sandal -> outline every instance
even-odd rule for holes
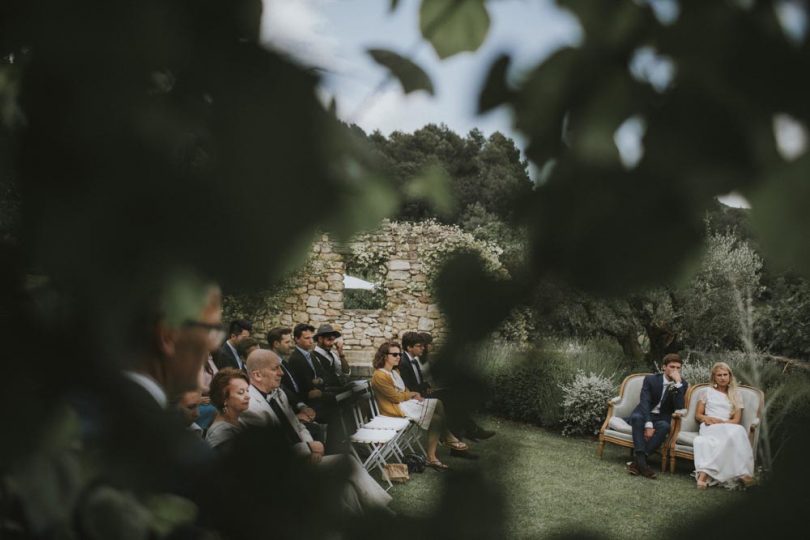
[[[436,460],[426,462],[426,465],[436,470],[445,470],[449,469],[449,466],[448,466],[440,461],[441,460],[436,459]]]
[[[443,446],[450,448],[457,451],[465,451],[469,450],[469,446],[465,443],[461,441],[442,441],[440,444]]]
[[[743,475],[745,476],[739,477],[739,479],[740,483],[746,488],[751,487],[756,484],[756,481],[754,477],[747,475]]]

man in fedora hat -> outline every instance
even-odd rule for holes
[[[351,373],[351,369],[347,361],[343,352],[343,342],[338,339],[342,334],[330,324],[321,324],[315,335],[316,345],[314,352],[324,369],[324,377],[326,386],[332,387],[342,386],[348,381],[348,377]]]

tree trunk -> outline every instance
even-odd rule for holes
[[[673,353],[677,353],[682,347],[681,341],[676,333],[669,329],[666,324],[658,323],[645,325],[645,330],[649,340],[650,348],[646,356],[647,363],[652,367],[654,366],[660,368],[662,359],[666,354]]]
[[[644,353],[641,348],[638,341],[638,337],[633,331],[628,333],[618,334],[613,334],[613,336],[621,347],[624,355],[636,363],[644,358]]]

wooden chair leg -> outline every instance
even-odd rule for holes
[[[597,448],[597,454],[600,459],[602,459],[604,449],[606,442],[601,440]]]
[[[676,457],[673,451],[670,456],[670,474],[674,474]]]
[[[661,465],[661,471],[663,474],[666,470],[667,464],[667,453],[664,449],[661,453],[662,458]]]

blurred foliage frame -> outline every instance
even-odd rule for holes
[[[105,381],[120,369],[121,338],[143,293],[178,270],[190,267],[236,291],[265,286],[303,256],[299,247],[319,226],[347,236],[396,209],[396,194],[376,167],[375,157],[330,116],[315,97],[316,76],[309,70],[258,46],[260,0],[103,2],[4,1],[0,21],[0,55],[5,75],[21,66],[20,78],[2,86],[0,103],[17,102],[21,115],[4,115],[0,176],[21,188],[19,237],[2,243],[2,336],[10,359],[28,358],[26,344],[37,343],[40,362],[14,362],[12,379],[48,398],[21,411],[13,405],[25,402],[24,389],[12,387],[2,397],[3,423],[20,435],[2,449],[4,470],[46,443],[47,421],[72,392],[102,395]],[[486,276],[468,254],[448,262],[437,284],[451,332],[441,363],[446,373],[475,384],[460,368],[464,354],[525,300],[536,281],[551,276],[597,293],[617,294],[676,275],[687,255],[699,244],[703,216],[715,195],[739,188],[752,201],[755,227],[766,255],[808,277],[810,253],[806,248],[809,156],[788,161],[779,154],[772,128],[773,115],[784,113],[810,126],[807,39],[794,43],[784,32],[773,1],[725,2],[681,0],[675,21],[661,21],[646,1],[561,0],[583,26],[585,41],[543,60],[517,86],[503,80],[508,62],[497,59],[484,105],[502,103],[514,110],[516,124],[528,141],[527,156],[539,166],[554,160],[548,179],[520,203],[515,219],[530,231],[529,254],[524,271],[505,281]],[[806,433],[797,433],[784,452],[784,469],[736,509],[739,517],[719,524],[704,518],[677,531],[677,536],[763,536],[781,529],[802,530]],[[412,525],[423,533],[497,537],[505,514],[496,496],[480,478],[452,478],[436,515]],[[421,32],[442,58],[478,48],[491,24],[485,0],[422,1]],[[675,62],[678,72],[669,88],[659,91],[632,77],[627,63],[638,48],[651,45]],[[626,117],[645,117],[644,156],[631,171],[621,165],[611,137]],[[24,284],[28,274],[46,275],[47,285],[33,296]],[[234,536],[245,534],[247,525],[225,520],[215,525]],[[333,194],[332,203],[307,197],[311,192]],[[378,536],[371,525],[355,536]],[[393,537],[404,536],[407,527],[394,528]]]

